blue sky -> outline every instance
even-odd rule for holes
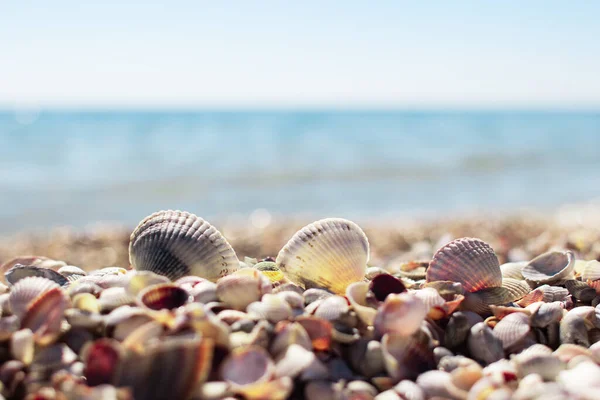
[[[423,2],[419,1],[225,1],[104,1],[100,2],[0,0],[0,106],[37,105],[44,107],[406,107],[529,107],[600,108],[600,1],[569,2],[552,0]]]

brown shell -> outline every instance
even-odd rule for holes
[[[462,238],[454,240],[441,248],[435,253],[427,271],[426,278],[427,282],[438,281],[451,281],[461,283],[463,287],[466,291],[473,292],[483,289],[493,287],[497,287],[502,285],[502,274],[500,269],[499,262],[492,248],[486,243],[478,239],[472,238]]]
[[[554,282],[569,278],[573,272],[575,264],[575,258],[573,252],[569,251],[560,252],[559,250],[542,254],[530,261],[522,270],[522,275],[529,281],[539,284]]]
[[[133,232],[130,239],[129,253],[132,266],[138,270],[148,270],[175,280],[187,275],[196,275],[214,281],[235,271],[239,268],[239,261],[233,249],[222,234],[213,226],[201,218],[187,212],[169,210],[155,213],[144,219]]]
[[[190,297],[187,291],[171,283],[165,283],[163,284],[158,284],[150,286],[142,290],[138,295],[138,302],[145,307],[154,310],[169,309],[169,310],[177,308],[187,303]]]

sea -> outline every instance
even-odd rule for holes
[[[497,213],[520,209],[544,210],[600,198],[600,112],[550,111],[321,110],[309,111],[156,111],[13,111],[0,111],[0,235],[69,225],[80,229],[98,222],[133,225],[152,212],[163,209],[189,210],[210,220],[249,219],[260,225],[279,217],[302,216],[318,218],[327,216],[385,220],[397,217],[444,216],[480,212]]]

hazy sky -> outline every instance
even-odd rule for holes
[[[276,107],[362,106],[411,107],[575,107],[600,108],[600,2],[591,0],[575,2],[546,0],[460,1],[258,1],[134,1],[0,0],[0,105],[27,104],[62,107]]]

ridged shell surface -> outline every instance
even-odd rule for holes
[[[438,281],[447,281],[460,282],[466,291],[473,292],[483,289],[493,287],[497,287],[502,285],[502,274],[500,269],[499,262],[492,248],[486,243],[478,239],[472,238],[463,238],[454,240],[441,248],[435,253],[427,271],[426,276],[427,282]]]
[[[161,211],[151,215],[143,220],[134,231],[130,238],[129,255],[132,266],[138,270],[146,270],[169,277],[172,281],[188,275],[196,275],[214,281],[235,271],[239,266],[239,261],[232,247],[218,230],[207,222],[191,213],[179,211]]]
[[[22,318],[26,311],[29,304],[40,295],[54,288],[59,288],[59,285],[53,281],[42,277],[28,277],[20,280],[14,285],[10,293],[9,302],[12,313],[20,318]]]
[[[337,218],[331,218],[318,221],[304,227],[294,235],[278,254],[276,261],[277,265],[289,279],[308,288],[313,287],[321,287],[343,295],[348,285],[354,282],[362,280],[366,271],[366,265],[369,258],[369,245],[367,237],[358,225],[348,220]]]

